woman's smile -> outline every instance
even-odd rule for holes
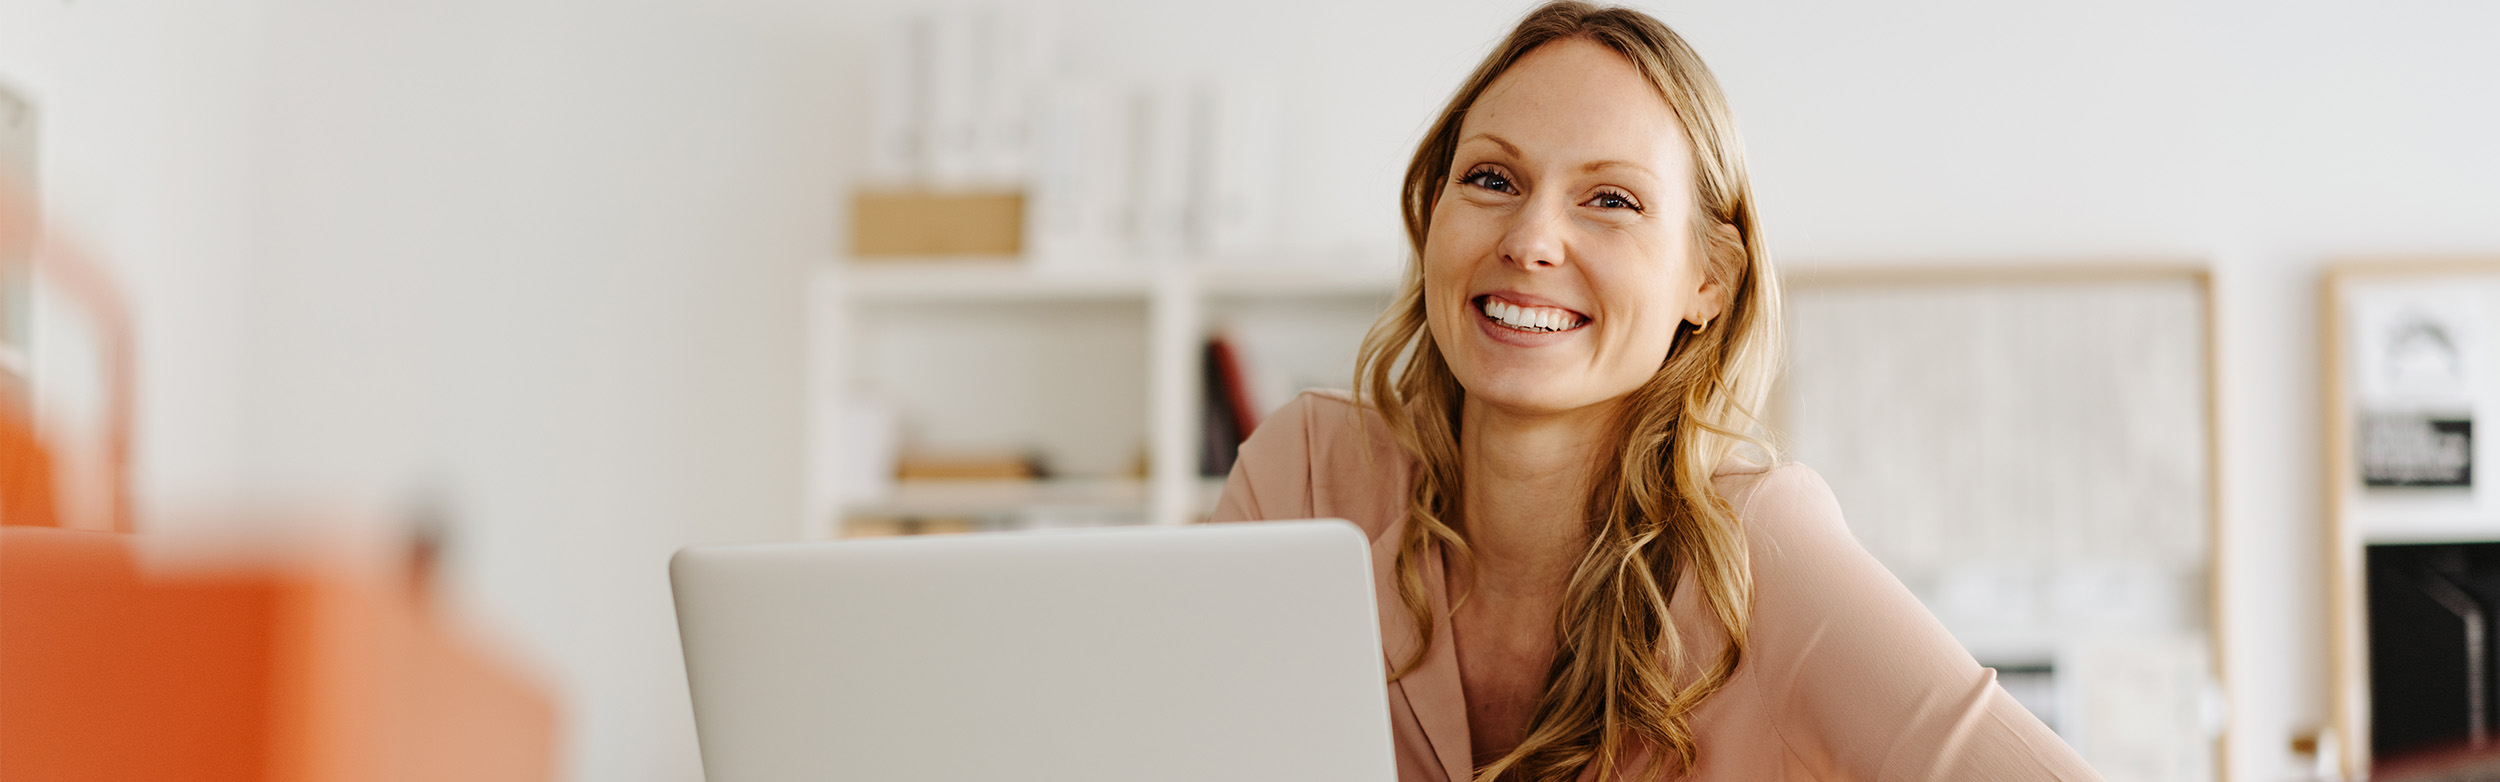
[[[1566,340],[1587,327],[1594,319],[1574,310],[1552,305],[1543,299],[1526,294],[1504,291],[1477,296],[1471,302],[1479,315],[1478,324],[1482,333],[1498,342],[1523,347],[1543,346]]]

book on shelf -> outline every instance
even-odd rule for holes
[[[1221,476],[1228,474],[1238,454],[1239,445],[1256,429],[1261,408],[1253,401],[1242,357],[1230,338],[1219,332],[1207,340],[1203,354],[1203,402],[1200,470],[1202,475]]]

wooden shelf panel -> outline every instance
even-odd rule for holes
[[[1146,482],[1133,479],[1058,479],[1054,480],[914,480],[898,482],[892,492],[881,500],[846,504],[845,513],[851,516],[929,517],[1012,515],[1039,509],[1144,510],[1147,496]]]
[[[943,301],[1030,301],[1114,299],[1145,299],[1153,290],[1154,278],[1141,269],[1060,270],[1035,268],[1007,259],[860,263],[834,272],[845,284],[850,298],[865,304]]]
[[[830,271],[852,300],[871,305],[880,303],[1145,299],[1155,295],[1158,286],[1169,284],[1174,290],[1221,298],[1316,297],[1386,297],[1394,293],[1400,280],[1395,268],[1246,268],[1184,260],[1139,262],[1095,268],[1040,268],[1012,258],[950,258],[927,260],[862,260]]]
[[[1385,298],[1395,293],[1400,281],[1398,269],[1323,269],[1286,267],[1274,269],[1250,269],[1226,268],[1205,270],[1200,276],[1200,289],[1209,297],[1370,297]]]

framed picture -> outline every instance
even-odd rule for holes
[[[2476,424],[2500,406],[2500,378],[2493,375],[2500,351],[2488,313],[2500,307],[2500,259],[2357,260],[2334,265],[2322,283],[2325,470],[2330,630],[2328,693],[2345,775],[2355,777],[2409,756],[2487,742],[2500,715],[2492,676],[2500,595],[2500,496],[2488,486],[2492,446],[2476,435]]]

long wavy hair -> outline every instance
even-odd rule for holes
[[[1356,371],[1359,394],[1418,463],[1395,563],[1397,592],[1423,636],[1414,657],[1399,662],[1389,679],[1405,677],[1423,660],[1439,620],[1431,611],[1423,565],[1436,546],[1472,559],[1462,520],[1459,417],[1465,394],[1427,328],[1421,260],[1438,198],[1449,177],[1463,120],[1488,87],[1526,54],[1551,42],[1580,39],[1604,46],[1632,62],[1670,106],[1692,148],[1696,207],[1691,225],[1706,275],[1728,296],[1724,313],[1705,328],[1683,323],[1669,354],[1649,380],[1623,400],[1609,447],[1596,468],[1585,506],[1590,542],[1570,578],[1556,620],[1557,653],[1524,740],[1507,755],[1477,769],[1476,780],[1565,780],[1594,765],[1603,780],[1625,775],[1628,753],[1645,746],[1659,751],[1653,772],[1689,771],[1698,757],[1689,715],[1734,674],[1746,644],[1753,589],[1741,523],[1711,478],[1741,444],[1766,461],[1774,457],[1757,415],[1775,373],[1780,347],[1778,286],[1758,231],[1751,188],[1731,115],[1714,77],[1690,47],[1666,25],[1638,11],[1565,1],[1547,4],[1529,13],[1459,88],[1423,139],[1406,172],[1400,205],[1413,257],[1394,302],[1361,344]],[[1689,572],[1728,641],[1713,656],[1693,659],[1669,615],[1677,579]]]

